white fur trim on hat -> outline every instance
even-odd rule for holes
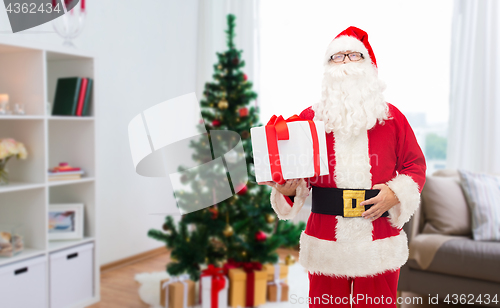
[[[303,206],[306,199],[309,194],[309,189],[305,180],[303,178],[296,190],[296,195],[294,198],[294,202],[293,206],[290,206],[283,195],[279,192],[278,192],[276,188],[272,188],[271,197],[270,199],[272,207],[276,213],[279,219],[286,220],[293,219],[298,213]]]
[[[299,263],[308,271],[312,274],[320,274],[329,276],[360,277],[373,276],[388,271],[396,270],[406,263],[409,254],[406,234],[401,230],[399,235],[382,239],[371,241],[356,240],[339,242],[319,239],[302,232],[300,239]]]
[[[386,183],[396,196],[400,202],[389,210],[389,216],[391,224],[395,227],[401,229],[405,223],[409,221],[412,215],[414,214],[420,203],[419,185],[408,175],[403,174],[399,174],[387,183]]]
[[[352,51],[361,52],[366,60],[371,62],[371,59],[369,55],[368,51],[364,45],[361,41],[351,36],[344,35],[335,39],[328,45],[327,50],[325,54],[324,64],[326,65],[332,55],[339,52],[348,50]]]

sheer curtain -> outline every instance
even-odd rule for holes
[[[465,0],[455,0],[454,5],[452,34],[451,69],[450,112],[447,158],[449,168],[462,168],[472,171],[481,172],[500,173],[500,80],[500,31],[499,27],[500,7],[498,0],[469,1]]]
[[[259,83],[258,73],[259,63],[259,10],[260,0],[248,0],[244,1],[228,0],[199,0],[197,56],[197,69],[196,92],[198,99],[201,100],[205,82],[213,80],[213,66],[217,61],[216,52],[221,52],[227,50],[226,41],[226,36],[227,22],[226,15],[230,13],[236,15],[235,39],[236,49],[243,50],[242,57],[245,62],[245,66],[243,70],[254,85],[253,90],[258,93]]]

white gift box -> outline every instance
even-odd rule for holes
[[[213,308],[211,306],[212,284],[212,276],[205,276],[201,278],[202,292],[201,296],[202,300],[202,308]],[[228,292],[229,282],[228,277],[224,276],[225,282],[226,280],[224,289],[220,290],[218,294],[218,308],[228,308]]]
[[[313,149],[313,138],[310,125],[308,121],[301,121],[287,122],[288,132],[289,137],[288,140],[278,140],[278,149],[283,179],[308,178],[315,176]],[[266,131],[265,126],[251,128],[251,136],[253,151],[256,182],[273,181]],[[323,121],[314,121],[316,128],[317,138],[319,146],[319,161],[320,171],[319,175],[325,175],[329,174],[329,170],[324,125]]]

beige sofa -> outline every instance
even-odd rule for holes
[[[421,207],[404,228],[408,236],[410,251],[410,259],[401,269],[398,290],[433,296],[438,295],[440,300],[444,300],[449,293],[451,301],[453,294],[464,295],[468,303],[472,298],[475,305],[495,307],[500,307],[500,304],[491,303],[487,304],[483,301],[488,293],[491,300],[496,295],[500,303],[500,242],[474,241],[471,236],[470,215],[460,186],[458,173],[453,170],[445,170],[428,177],[421,196]],[[481,294],[482,304],[477,300]]]

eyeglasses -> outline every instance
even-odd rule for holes
[[[343,62],[345,58],[346,54],[349,57],[350,61],[358,61],[364,58],[362,53],[358,52],[352,52],[354,53],[340,54],[336,54],[331,56],[330,60],[337,63],[339,62]]]

